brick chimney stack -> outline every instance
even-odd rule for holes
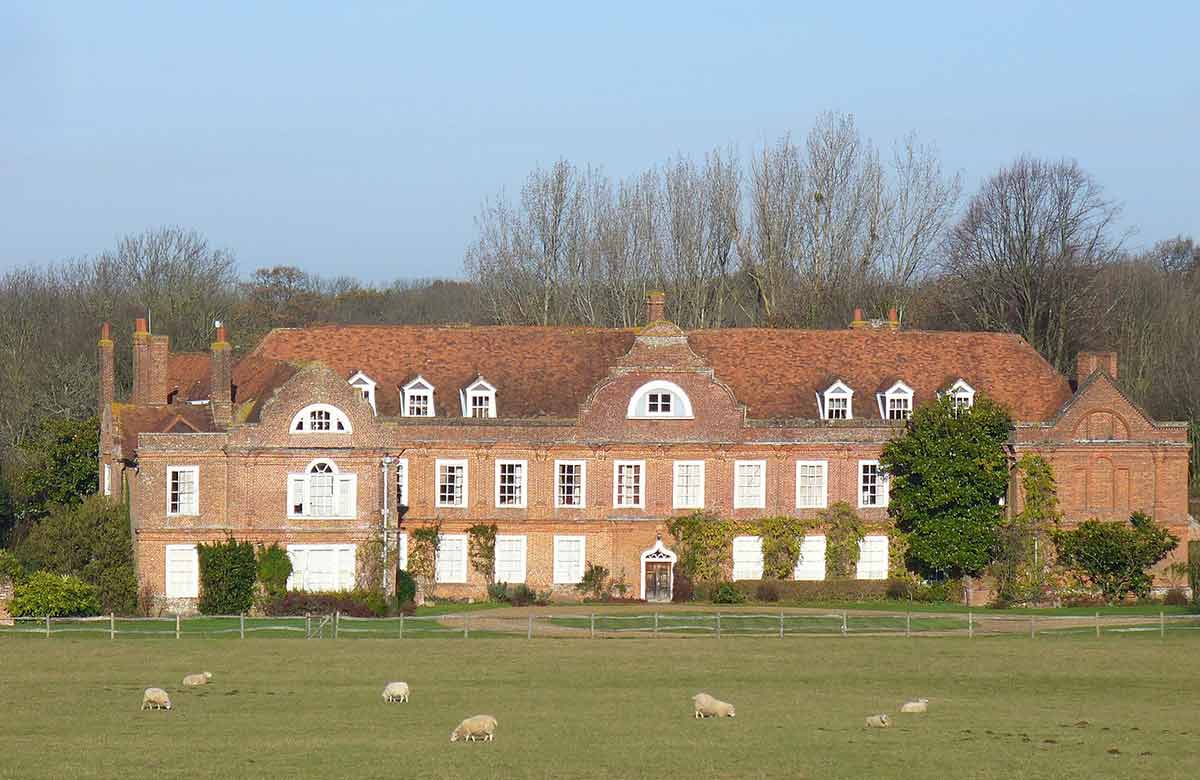
[[[1112,351],[1100,352],[1082,351],[1077,354],[1076,388],[1080,386],[1096,371],[1104,371],[1114,380],[1118,378],[1118,368],[1117,353]]]
[[[169,347],[169,336],[151,336],[146,318],[137,318],[135,322],[135,331],[133,335],[133,388],[131,396],[131,403],[150,404],[166,404],[167,394]]]
[[[652,291],[647,294],[645,304],[645,313],[646,325],[665,320],[665,293],[661,291]]]
[[[110,407],[115,399],[115,384],[114,343],[111,336],[111,325],[107,321],[101,324],[100,337],[97,345],[98,353],[99,383],[98,390],[98,413],[102,420],[106,409]]]
[[[227,428],[232,419],[232,347],[228,340],[226,327],[218,321],[216,327],[216,335],[211,347],[210,374],[210,406],[214,422],[220,428]]]

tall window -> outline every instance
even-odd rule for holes
[[[827,461],[796,461],[796,508],[824,508],[827,503]]]
[[[704,461],[674,461],[674,492],[673,507],[679,509],[695,509],[704,507]]]
[[[556,506],[562,508],[579,508],[585,506],[586,494],[586,465],[584,461],[556,461]]]
[[[335,407],[327,404],[313,404],[304,408],[293,418],[290,429],[294,433],[351,433],[351,425],[345,414]]]
[[[644,461],[619,461],[614,461],[614,506],[628,508],[644,508]]]
[[[467,579],[468,536],[464,534],[444,534],[439,537],[439,546],[436,554],[435,569],[435,578],[438,583],[465,583]]]
[[[576,584],[582,581],[586,548],[586,536],[556,536],[554,538],[554,565],[553,580],[555,584]]]
[[[111,464],[105,463],[103,466],[103,495],[108,496],[112,496],[112,471]]]
[[[168,490],[167,511],[168,515],[198,515],[198,466],[185,466],[183,467],[168,467],[167,472]]]
[[[520,460],[497,460],[496,465],[496,507],[503,507],[518,508],[526,506],[526,461]]]
[[[396,463],[396,494],[397,514],[403,512],[403,509],[409,506],[409,476],[408,463],[407,459],[398,459]]]
[[[303,473],[290,474],[288,478],[288,516],[293,517],[334,518],[352,518],[356,516],[356,474],[341,474],[334,464],[327,460],[318,460],[310,464]]]
[[[437,479],[437,507],[461,507],[467,505],[467,460],[440,460],[436,460]]]
[[[886,474],[882,471],[878,461],[872,460],[859,461],[859,508],[878,507],[886,507],[888,503],[888,488]]]
[[[763,573],[762,539],[757,536],[740,536],[733,539],[733,565],[732,576],[734,580],[761,580]]]
[[[765,483],[766,461],[735,461],[735,479],[734,508],[765,508]]]
[[[507,583],[524,583],[526,578],[526,555],[527,541],[525,535],[497,535],[495,542],[495,581]]]

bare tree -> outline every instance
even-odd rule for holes
[[[958,204],[961,193],[961,179],[958,174],[944,175],[936,148],[920,143],[914,134],[908,134],[896,147],[893,154],[892,175],[888,185],[888,217],[881,259],[882,273],[895,290],[903,290],[931,266]]]

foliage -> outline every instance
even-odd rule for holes
[[[753,528],[762,541],[763,578],[790,579],[800,556],[801,544],[806,533],[813,525],[812,521],[789,516],[774,516],[757,519],[753,524]]]
[[[73,506],[79,504],[84,498],[97,492],[98,477],[99,423],[98,418],[76,419],[65,417],[48,417],[41,420],[39,426],[19,446],[19,466],[13,479],[13,490],[19,506],[20,519],[28,521],[46,516],[55,506]]]
[[[415,580],[409,572],[403,569],[396,570],[395,597],[395,602],[400,605],[414,603],[416,598],[417,584]]]
[[[1058,510],[1056,484],[1052,468],[1044,458],[1037,454],[1027,453],[1017,463],[1022,495],[1022,508],[1020,512],[1003,519],[998,532],[994,559],[989,569],[995,581],[997,605],[1040,603],[1047,601],[1052,597],[1053,582],[1049,553],[1049,533],[1058,526],[1062,514]]]
[[[508,603],[508,588],[506,583],[502,582],[488,583],[487,590],[489,600],[498,603]]]
[[[760,581],[755,590],[755,598],[759,601],[767,603],[779,602],[782,590],[780,582],[774,579],[765,579]]]
[[[293,568],[291,560],[284,549],[275,542],[269,546],[259,545],[256,555],[257,580],[267,598],[273,600],[282,597],[286,591],[288,578],[292,575]]]
[[[850,505],[844,501],[839,501],[817,514],[817,523],[824,527],[826,539],[825,561],[827,578],[834,579],[852,577],[859,555],[859,544],[865,535],[861,519]]]
[[[906,594],[896,597],[907,601],[907,580],[894,580],[825,579],[820,581],[772,580],[771,584],[778,596],[778,601],[796,603],[845,602],[881,602],[889,598],[889,591]],[[758,590],[764,581],[738,581],[731,584],[743,599],[759,599]],[[695,589],[695,601],[720,603],[714,598],[721,583],[697,583]]]
[[[587,595],[596,600],[604,599],[609,593],[609,570],[602,565],[588,561],[586,565],[580,582],[575,585],[576,590]]]
[[[738,604],[743,603],[746,599],[746,595],[736,587],[734,583],[726,581],[717,584],[711,595],[711,601],[715,604]]]
[[[0,581],[7,579],[14,585],[21,581],[25,575],[25,571],[19,559],[11,550],[5,549],[0,549]]]
[[[248,611],[252,607],[257,571],[254,545],[248,541],[238,541],[231,536],[224,542],[197,545],[200,581],[199,611],[204,614],[237,614]]]
[[[476,524],[468,528],[469,542],[469,556],[473,569],[482,576],[485,581],[489,581],[493,578],[495,570],[495,551],[497,528],[496,524]]]
[[[1194,602],[1200,605],[1200,540],[1193,540],[1188,542],[1188,580]]]
[[[674,547],[678,558],[675,570],[695,580],[717,580],[723,575],[734,533],[733,524],[713,513],[698,511],[693,513],[672,518],[668,523],[668,531],[675,541]]]
[[[408,551],[408,571],[417,582],[421,591],[426,594],[431,591],[435,582],[437,553],[440,545],[441,527],[439,522],[435,524],[418,527],[413,529]]]
[[[359,589],[382,594],[384,590],[384,573],[388,564],[384,559],[383,535],[378,529],[374,529],[367,538],[359,542],[356,548],[356,579]]]
[[[610,592],[614,594],[616,599],[626,599],[631,588],[627,581],[625,569],[622,567],[620,576],[612,579],[610,583]]]
[[[73,575],[97,587],[103,611],[131,615],[137,608],[137,585],[127,510],[125,506],[106,497],[93,495],[76,506],[59,505],[51,509],[51,514],[35,524],[21,541],[15,551],[27,571],[42,570]]]
[[[1169,606],[1187,606],[1190,602],[1186,592],[1181,588],[1176,587],[1168,589],[1163,598],[1163,604]]]
[[[74,576],[57,574],[47,571],[37,571],[30,575],[16,586],[9,608],[10,613],[16,617],[55,617],[96,615],[100,613],[101,605],[98,592],[95,586],[89,584]]]
[[[684,574],[676,572],[673,576],[672,593],[672,602],[677,603],[684,603],[692,601],[695,597],[695,590],[693,582],[691,578]]]
[[[881,464],[890,476],[889,514],[908,537],[910,559],[917,564],[920,571],[943,578],[978,574],[991,562],[1002,511],[999,500],[1006,495],[1009,477],[1006,444],[1014,425],[1006,409],[979,394],[970,408],[955,409],[949,397],[916,408],[902,435],[890,440],[883,449]]]
[[[310,614],[331,614],[336,612],[349,617],[377,617],[386,616],[389,612],[387,601],[380,593],[372,591],[355,590],[351,591],[323,592],[289,591],[268,603],[264,611],[270,616],[292,616]]]
[[[1149,591],[1153,580],[1148,568],[1164,559],[1180,541],[1165,528],[1157,526],[1150,516],[1135,511],[1128,522],[1103,522],[1093,519],[1085,521],[1073,529],[1052,531],[1060,564],[1078,573],[1083,580],[1099,590],[1111,604],[1131,593],[1144,597]]]

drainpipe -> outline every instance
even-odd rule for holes
[[[389,538],[389,507],[390,477],[391,467],[393,460],[390,455],[385,455],[381,462],[382,484],[382,502],[381,513],[382,517],[383,563],[383,591],[386,596],[389,586],[388,567]]]

